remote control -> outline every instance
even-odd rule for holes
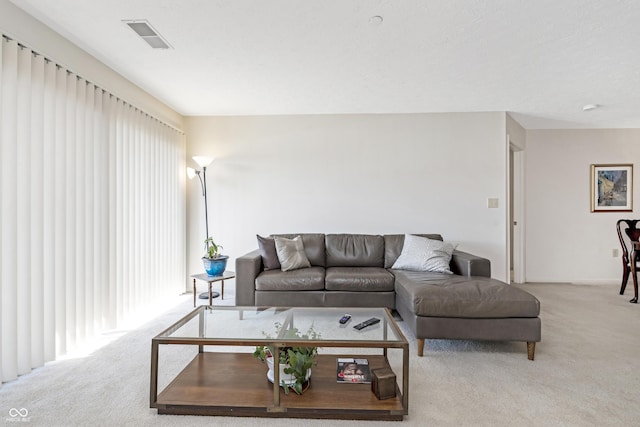
[[[354,326],[354,329],[361,330],[369,326],[376,324],[380,322],[380,319],[376,318],[371,318]]]
[[[350,321],[351,319],[351,315],[349,314],[345,314],[344,317],[343,315],[339,321],[340,324],[343,325]]]

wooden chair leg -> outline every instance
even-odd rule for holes
[[[625,291],[628,280],[630,273],[630,268],[626,265],[625,264],[623,271],[623,275],[622,282],[620,290],[620,295],[623,295]]]
[[[634,303],[638,303],[638,279],[637,274],[638,276],[638,263],[637,265],[638,258],[638,254],[640,251],[640,247],[638,247],[639,243],[637,242],[633,242],[633,250],[630,257],[630,272],[632,276],[633,283],[634,289],[634,298],[629,302]]]
[[[418,356],[422,357],[423,356],[425,340],[423,339],[418,338],[417,341]]]
[[[527,342],[527,345],[528,359],[532,361],[534,360],[535,348],[536,343],[534,342]]]

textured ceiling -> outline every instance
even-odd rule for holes
[[[16,4],[183,115],[237,115],[509,111],[525,128],[640,128],[640,1],[590,0],[306,0],[11,0]],[[174,47],[170,50],[153,50],[121,21],[128,19],[147,19]],[[600,104],[601,108],[583,113],[584,104]]]

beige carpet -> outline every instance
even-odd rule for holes
[[[392,425],[439,426],[640,426],[640,305],[627,303],[632,295],[619,296],[616,287],[560,284],[528,284],[523,287],[541,300],[543,331],[534,362],[527,361],[525,343],[496,343],[436,340],[427,342],[424,358],[415,357],[415,340],[411,336],[410,385],[410,412],[403,423],[387,423]],[[149,358],[151,338],[193,308],[191,296],[182,296],[178,306],[143,326],[131,331],[86,357],[52,363],[14,381],[0,386],[0,423],[45,426],[279,426],[283,424],[325,427],[328,421],[182,416],[157,415],[155,410],[149,408]],[[193,354],[174,345],[174,350],[162,353],[161,362],[177,371]],[[329,421],[335,426],[360,426],[372,423],[361,421]],[[215,304],[233,302],[233,286],[226,286],[225,301],[215,300]],[[13,409],[28,409],[28,416],[18,424]],[[162,373],[161,382],[165,384],[172,375],[170,369]]]

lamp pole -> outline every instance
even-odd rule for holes
[[[208,210],[207,195],[206,174],[206,166],[203,166],[203,191],[205,207],[205,219],[206,237],[207,240],[210,236],[209,237],[208,225]],[[209,242],[207,241],[206,247],[208,251]]]
[[[208,211],[207,194],[206,175],[206,171],[207,167],[213,160],[213,158],[204,156],[194,156],[193,159],[202,169],[202,177],[199,176],[201,171],[188,168],[187,171],[188,175],[191,177],[193,172],[197,175],[200,181],[203,193],[205,205],[205,221],[206,233],[205,240],[209,238],[208,223]],[[206,249],[208,250],[209,246],[209,242],[206,242]]]

